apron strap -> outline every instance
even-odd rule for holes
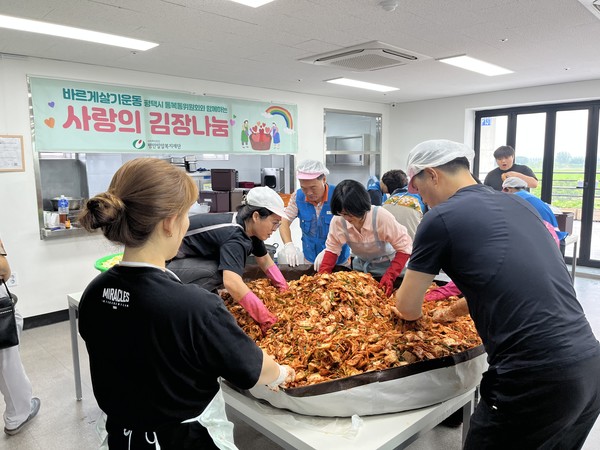
[[[228,227],[240,227],[243,231],[243,227],[239,224],[235,223],[231,222],[233,223],[223,223],[204,227],[193,230],[187,232],[185,236],[190,236],[210,231],[217,229]]]

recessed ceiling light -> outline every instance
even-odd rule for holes
[[[343,78],[336,78],[338,79],[326,80],[326,82],[336,84],[353,87],[372,90],[382,92],[388,92],[398,90],[398,88],[377,84],[365,82],[360,81],[351,79]]]
[[[512,73],[514,72],[499,66],[476,59],[465,55],[438,59],[441,62],[489,76],[494,76]]]
[[[237,3],[238,3],[255,8],[259,7],[272,2],[273,0],[230,0]]]
[[[8,16],[0,15],[0,28],[4,28],[68,38],[92,42],[144,51],[157,46],[159,44],[150,42],[109,34],[77,28],[38,21]]]

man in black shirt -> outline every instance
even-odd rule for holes
[[[510,146],[499,146],[494,152],[494,157],[498,165],[498,167],[489,172],[484,180],[484,184],[493,188],[498,191],[502,191],[502,184],[505,179],[509,177],[517,177],[525,181],[528,186],[527,191],[530,188],[536,188],[538,184],[537,178],[532,170],[526,165],[515,164],[515,150]]]
[[[481,400],[472,418],[465,449],[550,448],[581,448],[600,411],[600,347],[577,299],[570,277],[559,250],[535,209],[518,196],[504,195],[476,182],[468,170],[473,151],[463,144],[444,140],[422,142],[410,152],[408,162],[409,190],[419,194],[431,208],[418,227],[408,268],[402,284],[396,295],[398,313],[405,320],[419,320],[424,295],[434,277],[442,268],[465,295],[469,310],[488,354],[489,369],[482,377]]]

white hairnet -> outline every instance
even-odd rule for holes
[[[465,157],[471,161],[474,156],[474,151],[464,144],[448,140],[439,139],[441,140],[430,140],[420,143],[411,150],[408,157],[407,168],[407,175],[411,178],[418,174],[424,169],[428,167],[437,167],[460,157]]]
[[[297,175],[299,179],[313,179],[317,178],[322,175],[328,176],[329,171],[321,161],[315,160],[305,160],[300,162],[297,167]]]
[[[503,189],[504,188],[515,188],[520,189],[527,188],[528,186],[527,182],[517,177],[507,177],[502,184]]]

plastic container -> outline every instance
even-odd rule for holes
[[[58,201],[58,206],[59,222],[61,227],[64,228],[66,223],[68,219],[69,207],[69,200],[63,195],[61,195]]]
[[[99,259],[95,262],[94,267],[101,272],[105,272],[118,263],[122,260],[123,254],[122,252],[120,253],[112,254]]]

